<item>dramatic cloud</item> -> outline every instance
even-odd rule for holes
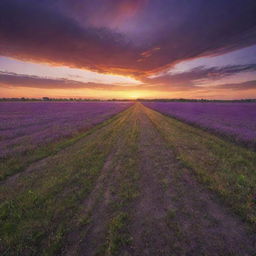
[[[91,89],[96,90],[119,91],[139,90],[156,91],[179,91],[195,89],[198,87],[194,86],[181,86],[173,83],[166,85],[167,84],[151,83],[147,83],[129,86],[127,85],[114,84],[110,84],[90,82],[81,82],[68,79],[56,79],[25,75],[15,74],[16,73],[2,72],[0,70],[0,87],[4,88],[8,87],[13,88],[21,87],[43,89]]]
[[[107,90],[129,90],[132,88],[140,88],[137,86],[126,86],[117,84],[113,85],[101,83],[87,82],[81,82],[72,80],[64,79],[54,79],[46,78],[35,76],[21,75],[13,73],[4,72],[0,72],[0,87],[25,87],[29,88],[48,89],[84,89]]]
[[[190,71],[172,74],[173,73],[167,73],[157,77],[151,78],[143,78],[141,84],[133,85],[132,86],[116,84],[110,84],[90,82],[81,82],[68,79],[53,79],[35,76],[21,75],[13,73],[3,72],[0,71],[0,85],[4,86],[17,87],[43,88],[46,89],[79,89],[86,88],[100,90],[120,90],[124,91],[132,89],[137,90],[141,89],[150,91],[154,90],[163,91],[184,91],[199,90],[206,89],[199,86],[206,81],[217,81],[222,78],[241,73],[256,71],[256,64],[251,64],[249,65],[234,65],[230,66],[206,68],[202,66],[190,70]],[[234,89],[241,90],[254,89],[255,85],[255,81],[250,81],[246,82],[209,86],[209,89]]]
[[[182,91],[187,90],[200,89],[199,85],[207,81],[207,82],[215,80],[245,72],[249,72],[256,71],[256,64],[250,64],[246,65],[236,65],[220,67],[214,67],[206,68],[203,66],[197,67],[185,72],[175,73],[174,74],[170,73],[163,73],[162,75],[152,78],[146,78],[142,80],[146,84],[151,84],[155,86],[159,85],[159,88],[166,89],[170,88]]]
[[[248,81],[240,83],[224,84],[215,86],[214,89],[221,89],[242,90],[248,90],[255,89],[256,91],[256,80],[251,80],[253,81]]]
[[[119,27],[121,26],[130,19],[135,17],[138,13],[146,4],[149,0],[109,0],[105,1],[99,0],[90,1],[78,0],[74,1],[66,0],[57,0],[55,3],[57,8],[61,8],[67,15],[72,17],[77,20],[81,23],[85,23],[100,27],[107,26],[113,28]],[[50,0],[49,3],[51,3],[52,1]]]
[[[0,54],[21,59],[38,61],[94,70],[102,72],[111,72],[131,75],[142,78],[171,66],[180,61],[201,56],[218,54],[251,45],[256,43],[256,0],[236,0],[230,1],[216,0],[212,1],[198,0],[191,1],[183,0],[164,0],[160,1],[150,0],[118,0],[102,1],[98,0],[58,1],[44,0],[40,1],[34,0],[0,0]]]
[[[85,28],[80,25],[74,20],[44,5],[40,2],[38,5],[37,1],[6,1],[4,0],[0,2],[0,54],[18,58],[29,59],[73,66],[103,71],[105,70],[104,66],[114,67],[115,66],[128,66],[127,61],[132,59],[136,54],[128,42],[126,42],[122,35],[104,28],[93,28],[91,27]]]

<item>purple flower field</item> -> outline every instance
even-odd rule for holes
[[[2,102],[0,106],[0,156],[1,158],[10,156],[19,153],[23,153],[32,150],[41,145],[56,141],[67,136],[72,136],[81,131],[86,130],[99,123],[124,110],[133,104],[129,102]]]
[[[196,125],[222,135],[230,137],[237,142],[239,142],[255,148],[256,144],[256,103],[211,103],[189,102],[146,102],[144,105],[160,112],[171,116],[188,123]]]

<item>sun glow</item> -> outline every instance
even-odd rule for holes
[[[84,69],[74,68],[69,67],[65,66],[54,66],[49,63],[39,63],[19,60],[14,58],[2,57],[0,55],[0,71],[11,72],[19,74],[51,78],[54,79],[67,79],[76,81],[81,82],[88,82],[108,84],[115,84],[122,85],[126,86],[128,84],[133,85],[137,85],[142,83],[131,76],[120,75],[112,73],[100,73]]]
[[[138,99],[139,98],[137,94],[133,94],[135,95],[131,95],[130,98],[134,99]]]
[[[158,96],[160,96],[159,93],[160,92],[152,91],[144,90],[141,90],[137,91],[130,91],[123,94],[123,97],[128,99],[132,99],[135,100],[133,99],[148,98],[154,98]]]

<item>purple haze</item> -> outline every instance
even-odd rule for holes
[[[32,150],[41,145],[56,141],[67,136],[72,136],[82,131],[84,131],[99,123],[124,110],[133,104],[129,102],[1,102],[0,107],[0,157],[7,157],[14,154],[26,152]]]
[[[256,147],[256,103],[211,103],[189,102],[148,102],[143,104],[153,109],[181,120],[191,124],[197,125],[203,128],[209,129],[210,131],[233,138],[237,142],[241,142],[249,146]]]

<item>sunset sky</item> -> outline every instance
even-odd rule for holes
[[[68,97],[91,98],[192,98],[225,99],[256,98],[256,0],[250,0],[130,0],[0,0],[0,97]]]

